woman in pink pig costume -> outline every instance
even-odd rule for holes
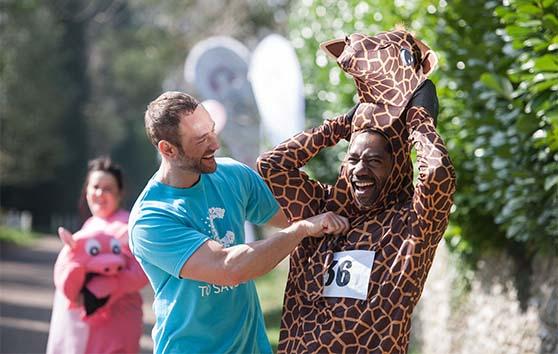
[[[100,157],[89,162],[87,175],[82,193],[83,206],[87,205],[90,216],[79,231],[72,235],[69,231],[61,227],[58,231],[64,245],[57,259],[54,270],[54,280],[56,289],[46,354],[71,353],[79,354],[92,353],[138,353],[143,326],[142,298],[139,292],[147,283],[147,278],[129,250],[127,227],[129,212],[120,209],[123,193],[123,181],[121,169],[108,158]]]

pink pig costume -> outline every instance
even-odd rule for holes
[[[143,324],[142,300],[139,290],[147,284],[147,279],[139,265],[131,254],[128,245],[127,225],[129,216],[128,211],[120,210],[107,219],[92,216],[84,224],[81,230],[69,238],[61,237],[65,244],[57,259],[54,270],[54,279],[56,290],[46,354],[71,353],[79,354],[92,353],[138,353]],[[91,273],[103,274],[92,277]]]

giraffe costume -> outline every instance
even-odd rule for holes
[[[455,173],[443,142],[435,129],[433,119],[424,107],[406,107],[413,94],[433,70],[437,61],[435,54],[424,44],[402,29],[370,36],[356,34],[322,44],[322,48],[337,60],[342,69],[355,79],[360,104],[349,113],[327,121],[320,126],[300,133],[260,156],[257,167],[289,219],[294,222],[329,210],[349,218],[351,229],[346,235],[337,237],[305,238],[291,254],[290,268],[285,295],[278,352],[286,353],[405,353],[408,347],[412,312],[420,296],[438,244],[447,226],[455,185]],[[391,149],[393,164],[389,177],[375,202],[364,208],[353,196],[354,191],[347,170],[347,159],[342,163],[337,181],[333,186],[314,181],[299,169],[324,148],[334,145],[342,139],[351,140],[362,130],[371,130],[383,135]],[[338,286],[346,284],[353,270],[347,262],[342,270],[337,254],[353,250],[374,252],[365,281],[364,294],[361,298],[326,295],[334,276]],[[413,171],[410,155],[412,146],[416,149],[419,173],[417,186],[413,187]]]

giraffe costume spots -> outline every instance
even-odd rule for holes
[[[433,119],[424,107],[406,107],[413,94],[436,66],[436,56],[427,46],[402,29],[370,36],[353,34],[344,39],[326,42],[321,47],[335,59],[342,69],[354,78],[360,103],[352,112],[324,122],[321,126],[300,133],[260,156],[257,167],[289,219],[294,222],[329,210],[349,218],[351,229],[345,236],[304,239],[292,253],[282,316],[279,349],[280,353],[405,353],[408,347],[412,312],[419,299],[438,244],[447,226],[455,185],[455,173],[443,142],[435,129]],[[370,206],[361,206],[356,200],[347,167],[347,159],[342,163],[337,181],[331,186],[313,180],[300,169],[321,150],[345,139],[352,142],[361,130],[371,130],[385,136],[393,157],[393,166],[389,177],[375,202]],[[350,250],[375,251],[364,299],[322,296],[334,263],[334,254]],[[412,146],[416,149],[419,173],[417,185],[413,187],[413,171],[410,155]]]

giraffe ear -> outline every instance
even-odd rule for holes
[[[335,40],[330,40],[322,43],[320,44],[320,48],[326,52],[326,54],[336,60],[341,54],[343,52],[345,45],[345,41],[342,39],[333,39]]]
[[[419,48],[421,52],[422,61],[421,66],[423,70],[423,75],[427,77],[431,73],[435,70],[438,62],[438,59],[436,55],[426,44],[419,40],[415,38],[415,42]]]
[[[432,51],[430,50],[428,51],[427,51],[423,60],[421,64],[423,72],[423,73],[426,77],[430,75],[435,69],[437,65],[438,61],[436,54]]]

